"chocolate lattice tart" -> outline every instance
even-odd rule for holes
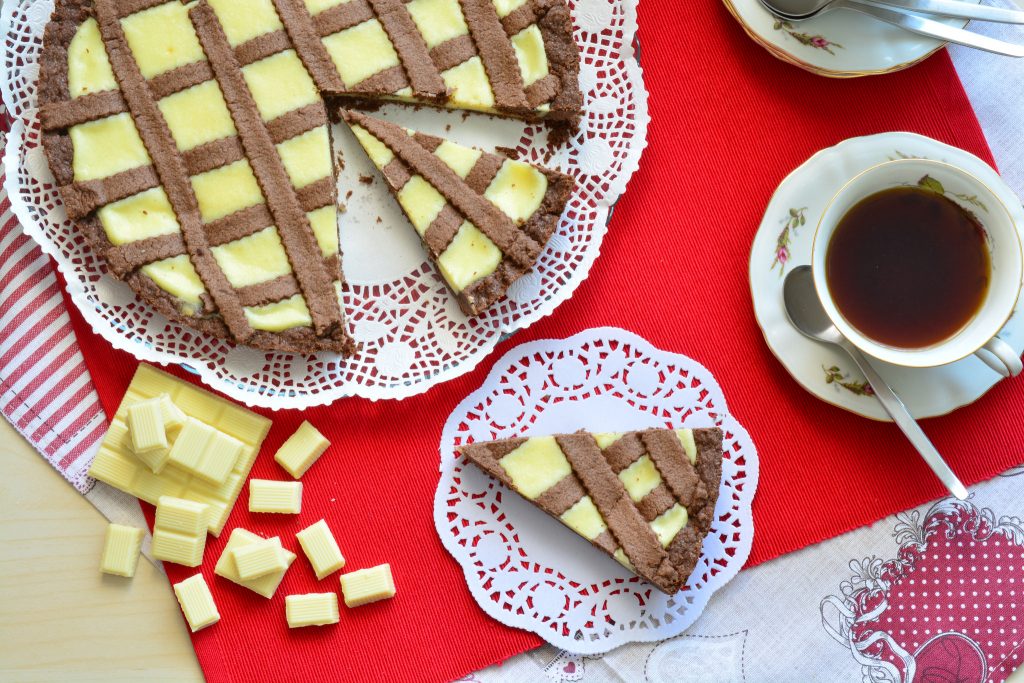
[[[719,492],[723,453],[721,428],[658,429],[612,434],[593,434],[581,431],[574,434],[518,438],[468,444],[458,448],[461,455],[487,472],[667,594],[674,594],[683,587],[700,558],[703,542],[710,529]]]
[[[578,57],[564,0],[267,0],[201,0],[186,5],[174,0],[59,0],[44,37],[39,92],[45,150],[68,213],[115,274],[166,316],[218,337],[268,350],[354,352],[339,301],[343,280],[337,230],[336,177],[324,96],[349,103],[386,100],[475,110],[573,126],[579,119]]]

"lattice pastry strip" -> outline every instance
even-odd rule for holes
[[[455,294],[464,312],[471,315],[481,312],[505,294],[509,286],[533,266],[556,227],[573,189],[573,180],[565,174],[459,145],[346,109],[341,114],[381,173],[423,242],[428,253]]]
[[[93,6],[71,0],[58,3],[46,34],[40,84],[41,117],[47,154],[67,209],[107,261],[111,269],[166,315],[210,333],[266,349],[300,351],[330,350],[350,352],[354,346],[345,333],[339,299],[342,280],[337,230],[335,174],[326,109],[301,60],[286,40],[259,54],[232,49],[225,36],[239,30],[232,22],[250,20],[236,13],[222,23],[205,0],[189,5],[148,0],[95,0]]]
[[[560,521],[667,594],[674,594],[683,587],[700,558],[703,541],[710,528],[718,496],[723,457],[722,430],[718,428],[674,430],[659,429],[613,434],[593,434],[581,431],[570,435],[542,436],[466,444],[458,449],[461,455]]]

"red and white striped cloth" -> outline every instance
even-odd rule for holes
[[[0,413],[79,491],[87,493],[95,482],[85,474],[108,425],[75,337],[52,262],[24,232],[12,212],[6,190],[0,187],[0,299],[3,303],[0,313]],[[9,121],[0,107],[0,150],[5,146]],[[0,172],[0,184],[5,179]]]

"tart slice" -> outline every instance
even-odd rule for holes
[[[238,39],[278,19],[224,0],[204,0],[186,5],[179,1],[59,0],[45,32],[39,86],[43,144],[67,212],[114,275],[125,281],[145,300],[170,318],[229,341],[269,350],[309,353],[324,349],[350,354],[356,347],[346,333],[339,292],[342,284],[338,238],[334,158],[325,104],[286,34],[237,50]]]
[[[461,309],[468,315],[479,314],[503,296],[513,282],[532,268],[555,228],[574,187],[573,179],[564,174],[443,140],[347,109],[341,114],[385,180],[420,237],[430,257],[458,299]]]
[[[672,430],[660,429],[611,434],[593,434],[581,431],[574,434],[510,439],[469,444],[458,448],[460,454],[613,557],[630,570],[671,596],[683,587],[700,558],[702,545],[711,525],[718,496],[722,464],[722,431],[716,428]]]

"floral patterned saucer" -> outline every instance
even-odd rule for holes
[[[804,338],[791,324],[784,309],[782,290],[784,277],[794,265],[809,263],[816,224],[828,201],[849,178],[875,164],[901,157],[929,158],[957,165],[983,180],[1008,206],[1019,229],[1024,228],[1024,208],[1014,193],[989,165],[965,151],[916,134],[900,132],[853,138],[817,153],[783,180],[771,199],[752,246],[749,275],[755,314],[770,349],[802,387],[822,400],[868,418],[883,420],[890,419],[849,357],[836,348]],[[974,356],[962,360],[939,368],[923,369],[902,368],[876,361],[875,365],[917,418],[942,415],[976,401],[1002,378]],[[1019,354],[1024,353],[1024,296],[1000,336]]]
[[[765,9],[758,0],[722,0],[750,37],[778,58],[820,75],[843,78],[886,73],[906,68],[925,59],[945,45],[942,41],[914,34],[851,10],[837,9],[808,20],[796,23],[778,20]],[[965,20],[944,20],[952,26],[966,26]]]

